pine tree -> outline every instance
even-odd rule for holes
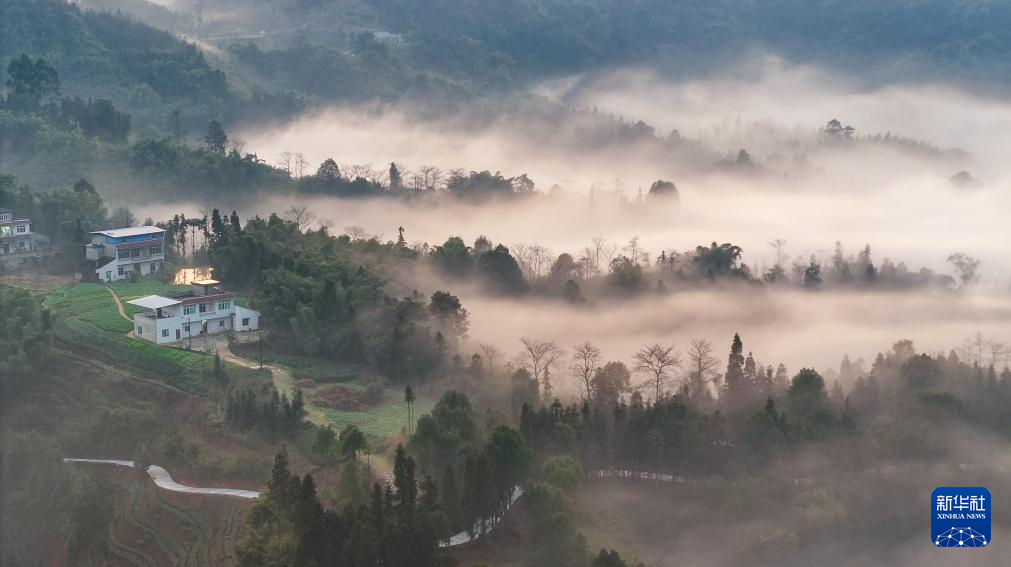
[[[396,489],[397,507],[402,514],[409,515],[413,512],[417,497],[417,485],[415,475],[415,460],[407,454],[401,443],[396,450],[394,465],[394,485]]]
[[[217,120],[213,120],[209,123],[207,133],[204,138],[207,148],[214,153],[223,154],[225,153],[228,137],[221,125]]]
[[[412,387],[408,384],[405,388],[405,402],[407,406],[408,414],[408,420],[407,429],[409,435],[413,433],[414,422],[413,413],[413,407],[415,400],[415,395]]]
[[[454,534],[460,527],[460,498],[459,489],[456,482],[454,470],[451,465],[447,465],[442,478],[442,487],[440,491],[440,497],[441,507],[447,518],[449,526]]]
[[[739,334],[735,333],[732,343],[725,375],[723,396],[721,400],[730,412],[738,412],[744,410],[750,401],[750,395],[753,389],[753,382],[745,373],[745,359],[743,355],[743,344]],[[754,362],[752,358],[751,369],[753,375],[754,369]]]

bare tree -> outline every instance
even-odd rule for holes
[[[295,179],[300,179],[305,176],[306,169],[308,165],[308,163],[303,153],[299,152],[294,155],[294,175]]]
[[[347,180],[353,180],[360,178],[372,182],[384,184],[388,173],[386,170],[376,170],[371,162],[364,164],[342,164],[341,171],[345,172]]]
[[[628,252],[628,257],[634,262],[639,264],[644,252],[640,244],[640,237],[636,235],[632,237],[624,248],[624,250]]]
[[[957,349],[962,359],[968,363],[982,365],[983,355],[984,349],[987,348],[988,342],[979,331],[975,335],[964,340],[962,345]]]
[[[715,382],[718,378],[719,361],[712,355],[714,348],[711,342],[705,339],[698,339],[692,338],[688,352],[690,366],[689,375],[692,398],[698,403],[702,398],[702,392],[708,390],[708,384]]]
[[[424,189],[428,191],[434,191],[438,189],[440,184],[443,179],[443,173],[440,168],[432,166],[421,166],[419,169],[419,173],[423,181]]]
[[[1009,355],[1011,355],[1011,349],[1004,343],[995,340],[991,340],[987,342],[991,357],[990,361],[990,365],[996,368],[1001,360],[1005,361],[1005,365]]]
[[[533,275],[531,261],[531,255],[530,246],[523,243],[515,243],[510,248],[511,254],[516,260],[524,274],[528,276]]]
[[[520,362],[525,365],[532,376],[542,384],[542,392],[546,400],[552,397],[552,388],[549,375],[551,366],[563,356],[563,352],[554,341],[524,338],[519,339],[523,345],[523,350],[520,355]]]
[[[590,278],[599,274],[599,270],[594,251],[591,247],[587,247],[583,249],[583,254],[578,258],[579,270],[581,278]]]
[[[528,248],[529,256],[529,263],[530,269],[535,277],[540,277],[549,266],[551,261],[552,251],[538,244],[534,244]]]
[[[586,401],[592,399],[592,381],[595,374],[598,369],[601,356],[601,351],[592,343],[588,341],[573,347],[573,359],[570,369],[573,375],[580,379],[583,383],[585,390]]]
[[[488,343],[479,343],[478,347],[487,366],[490,374],[495,374],[499,363],[504,357],[504,353],[499,348],[492,344]]]
[[[681,364],[680,354],[675,351],[674,345],[662,345],[658,343],[640,348],[633,357],[636,363],[636,370],[644,371],[649,373],[653,376],[652,380],[655,384],[656,396],[653,403],[659,403],[664,385],[670,378],[670,373],[673,369]]]
[[[305,206],[296,207],[294,204],[284,214],[284,219],[291,222],[295,223],[299,231],[304,231],[314,225],[318,220],[318,216],[309,207]]]
[[[294,155],[293,152],[285,151],[280,154],[279,162],[278,160],[277,166],[285,171],[288,175],[292,175],[292,171]]]
[[[363,239],[368,239],[370,235],[361,227],[354,225],[345,227],[344,231],[350,238],[352,242]]]
[[[229,142],[230,150],[240,155],[243,155],[247,146],[246,140],[234,136],[229,138]]]
[[[413,172],[408,179],[407,186],[412,189],[415,193],[419,193],[427,189],[424,176],[421,172]]]
[[[785,249],[787,242],[785,239],[777,238],[769,242],[769,246],[775,249],[776,265],[783,267],[787,259]]]
[[[611,262],[615,257],[620,248],[617,244],[611,243],[606,243],[601,250],[602,258],[604,261],[604,266],[610,266]]]
[[[602,236],[597,236],[592,238],[592,253],[596,268],[598,272],[600,271],[602,255],[605,245],[606,247],[607,242],[606,238]]]

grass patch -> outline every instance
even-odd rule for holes
[[[344,411],[312,404],[312,393],[328,384],[339,383],[342,387],[354,392],[363,392],[367,386],[361,383],[366,372],[359,367],[352,365],[339,365],[335,367],[333,361],[317,357],[281,354],[264,342],[263,347],[263,363],[278,367],[286,371],[280,376],[275,376],[275,383],[280,391],[291,393],[295,380],[312,379],[319,387],[303,388],[308,412],[311,420],[318,425],[329,424],[338,431],[351,424],[358,426],[366,435],[384,438],[398,435],[407,425],[407,411],[402,388],[385,388],[384,399],[380,404],[365,411]],[[254,361],[259,358],[259,346],[256,342],[232,345],[232,351],[239,356]],[[415,418],[431,411],[436,401],[419,397],[415,402]]]
[[[338,431],[351,424],[358,426],[365,434],[380,437],[391,437],[399,434],[407,426],[407,406],[403,399],[404,395],[402,390],[389,388],[385,392],[385,399],[383,403],[364,412],[342,411],[330,408],[317,407],[318,411],[324,415],[334,428]],[[414,412],[416,418],[431,411],[435,404],[434,400],[418,397],[415,402]],[[357,384],[347,384],[348,389],[364,389],[364,386]]]
[[[335,365],[333,361],[317,357],[281,354],[272,348],[265,342],[262,346],[263,363],[284,367],[291,373],[295,380],[310,379],[318,383],[339,383],[352,382],[361,379],[363,373],[361,369],[353,365],[340,364]],[[260,354],[260,345],[256,342],[232,345],[231,349],[235,354],[249,360],[258,361]]]
[[[113,297],[105,287],[97,284],[82,283],[71,286],[56,288],[47,297],[46,303],[53,315],[53,329],[59,339],[80,347],[101,352],[108,358],[154,374],[164,376],[169,383],[186,391],[201,392],[206,390],[205,375],[212,365],[212,358],[204,354],[163,347],[127,336],[133,325],[119,316]],[[171,287],[166,285],[145,282],[137,284],[116,284],[128,297],[150,295],[149,291]]]
[[[190,289],[190,286],[186,285],[171,284],[153,281],[143,281],[135,283],[125,282],[116,282],[107,285],[124,301],[135,299],[141,297],[152,295],[157,295],[174,292],[186,291]]]

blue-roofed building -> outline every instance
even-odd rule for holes
[[[91,232],[92,242],[85,247],[86,258],[94,263],[96,280],[108,282],[128,279],[134,272],[141,276],[160,272],[164,263],[164,244],[165,230],[151,226],[129,227]]]

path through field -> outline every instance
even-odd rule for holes
[[[111,287],[107,287],[107,289],[113,298],[117,308],[119,315],[124,319],[128,321],[132,324],[134,320],[128,316],[125,311],[122,301],[118,295]]]

